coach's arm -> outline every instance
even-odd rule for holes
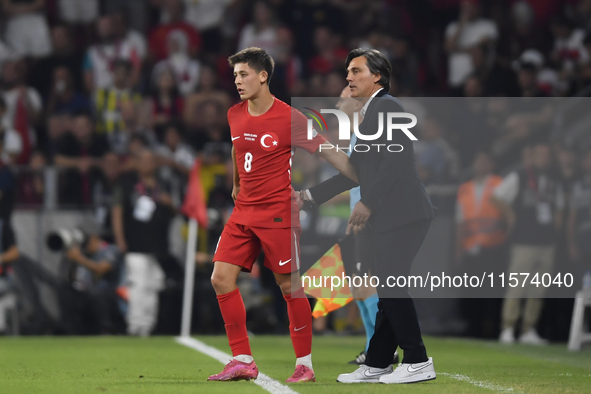
[[[320,149],[315,153],[326,160],[341,173],[309,189],[313,201],[317,204],[321,204],[329,200],[335,196],[358,185],[358,181],[356,171],[346,154],[334,148],[332,149]]]

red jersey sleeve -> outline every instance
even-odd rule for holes
[[[322,144],[326,142],[326,139],[314,130],[314,136],[312,139],[308,139],[307,130],[307,119],[301,112],[292,107],[291,117],[292,143],[293,147],[300,147],[312,154],[316,152]]]

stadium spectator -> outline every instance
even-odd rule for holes
[[[123,169],[120,157],[113,152],[107,152],[103,157],[100,167],[101,171],[99,179],[94,183],[92,193],[92,204],[94,212],[95,221],[102,227],[101,233],[104,239],[112,243],[114,239],[112,232],[111,213],[110,211],[113,204],[113,193],[118,182]]]
[[[502,29],[497,47],[497,51],[499,60],[504,67],[509,67],[513,61],[519,57],[522,53],[528,49],[535,49],[543,53],[548,53],[552,47],[552,37],[549,28],[541,28],[536,22],[534,11],[529,3],[524,0],[520,0],[513,3],[510,10],[511,20],[511,24]]]
[[[29,80],[32,86],[37,89],[44,100],[47,100],[52,92],[53,86],[53,80],[55,69],[59,67],[64,67],[69,70],[75,90],[82,90],[83,86],[82,77],[82,73],[83,53],[77,50],[73,41],[73,35],[69,27],[62,25],[58,25],[51,28],[51,35],[53,50],[50,55],[39,60],[33,65],[29,74]]]
[[[164,287],[164,273],[158,262],[168,254],[168,236],[169,226],[174,212],[168,186],[156,176],[156,158],[152,151],[145,149],[139,154],[137,172],[122,180],[115,192],[112,213],[113,232],[119,249],[126,253],[125,257],[126,283],[128,287],[129,305],[127,316],[127,332],[132,335],[148,336],[155,327],[158,313],[158,294]]]
[[[332,71],[342,71],[342,65],[348,53],[348,50],[342,46],[341,37],[333,32],[327,26],[318,26],[314,32],[314,46],[316,53],[308,63],[308,72],[311,73],[326,74]],[[341,93],[339,88],[339,92],[336,97]]]
[[[175,206],[180,206],[182,202],[182,195],[187,183],[187,178],[191,169],[195,162],[196,156],[192,149],[183,141],[183,137],[178,126],[172,124],[165,128],[164,143],[159,145],[156,149],[156,153],[160,164],[159,174],[162,179],[168,179],[171,185],[171,194]]]
[[[271,86],[277,98],[284,101],[297,96],[293,90],[297,82],[301,80],[304,71],[301,59],[298,55],[293,52],[294,45],[293,36],[289,29],[282,27],[277,30],[277,54],[275,58],[275,64],[274,77],[271,82]]]
[[[84,112],[86,113],[90,112],[91,108],[89,100],[83,94],[76,90],[70,70],[64,66],[59,66],[54,69],[52,81],[53,81],[53,87],[47,102],[45,111],[47,115],[58,114],[66,114],[73,115]]]
[[[502,132],[493,140],[493,152],[500,162],[515,162],[523,145],[533,142],[537,138],[544,138],[548,136],[549,124],[555,110],[551,102],[531,99],[537,97],[548,97],[548,93],[541,91],[538,77],[544,62],[543,56],[537,50],[527,50],[521,56],[519,61],[515,63],[519,87],[521,91],[520,96],[526,99],[516,101],[502,126],[497,129]]]
[[[60,202],[64,204],[87,204],[91,202],[92,185],[99,176],[100,160],[109,149],[107,141],[105,137],[96,133],[89,115],[81,114],[76,116],[73,122],[73,132],[65,132],[56,142],[56,155],[54,159],[55,165],[67,168],[60,176]]]
[[[492,202],[502,212],[512,236],[510,263],[507,273],[526,273],[542,275],[553,272],[555,248],[558,230],[561,226],[563,211],[565,205],[564,196],[559,183],[550,173],[551,159],[551,150],[547,143],[538,142],[533,146],[531,164],[506,176],[493,193]],[[499,339],[501,343],[512,344],[515,340],[515,327],[518,320],[522,316],[520,343],[542,345],[548,342],[539,336],[536,329],[542,306],[544,290],[527,285],[523,287],[513,287],[507,290],[502,311],[502,331]],[[521,305],[525,297],[525,305],[523,311]]]
[[[161,0],[152,1],[138,0],[104,0],[104,10],[108,13],[122,13],[127,16],[128,21],[127,22],[130,28],[143,34],[143,33],[148,31],[150,19],[152,19],[150,14]]]
[[[129,45],[134,53],[136,53],[140,61],[144,61],[147,56],[147,41],[144,35],[138,31],[129,27],[129,16],[128,11],[120,7],[118,10],[111,14],[113,19],[115,34],[118,41],[123,42]]]
[[[172,70],[168,67],[162,67],[159,69],[155,69],[152,76],[153,92],[150,99],[151,115],[151,127],[157,135],[159,141],[163,142],[164,129],[166,125],[172,122],[180,121],[183,113],[184,104],[185,100],[179,93],[177,88]]]
[[[585,36],[585,31],[581,29],[576,29],[573,25],[573,21],[562,15],[557,15],[552,19],[551,27],[554,38],[554,47],[551,54],[551,59],[555,64],[561,74],[561,78],[569,82],[578,66],[587,62],[591,56],[587,51],[583,43]]]
[[[0,258],[0,297],[1,297],[14,289],[14,282],[11,275],[12,271],[10,265],[18,259],[20,253],[17,247],[14,233],[11,223],[11,218],[14,205],[15,191],[16,187],[15,178],[10,169],[0,159]],[[5,321],[0,321],[0,332],[5,328]],[[0,156],[2,153],[2,138],[0,138]],[[5,316],[0,316],[2,320]]]
[[[22,139],[20,134],[15,130],[7,125],[8,123],[3,118],[7,110],[5,100],[0,95],[0,138],[3,145],[2,153],[0,159],[5,164],[15,163],[18,159],[22,150]]]
[[[340,6],[331,1],[304,0],[296,2],[285,2],[280,6],[279,13],[288,26],[294,34],[295,40],[295,52],[301,57],[304,64],[308,64],[309,59],[314,55],[314,47],[309,44],[314,42],[314,37],[316,28],[322,26],[327,26],[333,31],[338,31],[347,30],[354,25],[357,27],[359,23],[359,18],[356,18],[356,24],[346,23],[343,12]],[[347,29],[343,28],[347,25]]]
[[[153,74],[157,75],[161,74],[162,70],[166,68],[170,69],[173,73],[178,91],[184,96],[194,91],[198,85],[200,74],[201,66],[200,62],[190,57],[188,52],[189,51],[187,37],[182,31],[173,31],[168,36],[168,57],[155,65]]]
[[[590,261],[591,255],[591,245],[588,240],[591,239],[591,149],[587,149],[582,159],[582,164],[583,174],[580,180],[574,185],[567,225],[567,235],[570,258],[575,262],[582,263]],[[586,267],[581,267],[578,271],[583,271]]]
[[[35,58],[39,58],[49,55],[52,49],[49,30],[44,12],[46,0],[2,0],[2,8],[3,12],[7,17],[5,38],[7,42],[16,53],[20,56],[29,56]]]
[[[231,98],[226,90],[222,89],[218,76],[214,68],[210,66],[204,66],[202,68],[200,80],[198,86],[198,90],[186,97],[183,115],[184,122],[189,126],[194,126],[202,120],[196,116],[198,109],[204,102],[211,101],[219,103],[219,104],[225,113],[230,107],[232,102]]]
[[[254,3],[252,22],[245,26],[240,34],[237,49],[239,51],[251,47],[256,47],[264,49],[270,56],[275,57],[278,49],[278,33],[276,17],[271,8],[265,1],[258,1]]]
[[[171,124],[166,127],[166,130],[164,136],[164,143],[158,146],[156,151],[161,163],[164,167],[160,169],[162,175],[163,171],[168,176],[162,176],[163,179],[170,179],[172,175],[172,172],[186,176],[194,165],[195,155],[191,148],[183,141],[183,138],[178,126]]]
[[[419,64],[419,59],[415,49],[412,45],[410,37],[403,35],[394,36],[394,37],[385,35],[383,38],[384,44],[390,56],[393,72],[398,83],[399,94],[403,96],[413,96],[419,91],[419,77],[420,69]]]
[[[453,150],[447,141],[443,137],[443,132],[441,123],[434,119],[426,119],[421,130],[421,140],[414,142],[414,147],[418,169],[423,175],[422,179],[426,184],[441,183],[457,176],[459,162]]]
[[[154,60],[157,61],[163,60],[169,56],[169,49],[168,45],[169,39],[169,35],[173,32],[178,32],[185,35],[188,46],[188,52],[191,57],[195,57],[198,53],[201,46],[201,38],[199,32],[192,26],[188,23],[184,21],[184,6],[181,0],[162,0],[161,11],[168,14],[168,20],[164,22],[152,31],[149,38],[149,49]]]
[[[0,218],[0,229],[2,236],[0,240],[0,297],[1,297],[15,289],[15,284],[12,275],[11,263],[15,262],[19,258],[20,253],[16,243],[15,235],[10,222]],[[5,328],[1,323],[0,328]],[[2,315],[0,319],[5,318]]]
[[[2,65],[5,61],[10,60],[13,56],[13,52],[9,46],[4,42],[0,39],[0,72],[2,68]]]
[[[495,22],[487,19],[480,18],[480,0],[461,0],[460,15],[459,20],[451,23],[447,28],[445,32],[445,49],[449,57],[449,64],[448,68],[449,72],[448,81],[449,87],[457,92],[467,78],[474,70],[471,58],[468,52],[472,47],[484,44],[489,44],[489,48],[493,47],[492,45],[498,37],[498,31]]]
[[[44,171],[48,164],[46,159],[42,152],[38,151],[33,151],[27,173],[19,174],[18,181],[18,201],[19,205],[24,206],[41,207],[44,201],[45,188]]]
[[[215,146],[219,144],[223,146],[230,143],[230,136],[227,124],[224,120],[224,114],[223,109],[219,103],[214,101],[207,101],[197,107],[198,112],[199,122],[195,124],[196,128],[189,128],[187,135],[187,141],[195,151],[199,152],[204,151],[209,149],[210,152],[226,151],[228,146],[217,149]]]
[[[32,150],[36,144],[36,132],[34,128],[40,119],[42,111],[42,101],[38,92],[33,88],[26,85],[25,77],[27,72],[25,62],[21,60],[6,62],[2,68],[2,83],[4,90],[3,95],[6,105],[6,112],[3,118],[6,128],[12,128],[18,132],[22,141],[22,148],[21,153],[14,163],[18,164],[27,164]]]
[[[96,115],[97,125],[97,132],[104,134],[110,142],[111,145],[115,150],[118,144],[116,141],[121,138],[121,134],[125,127],[124,121],[122,117],[122,104],[128,101],[138,105],[141,101],[141,95],[134,90],[130,84],[130,80],[132,69],[132,64],[124,60],[117,60],[113,66],[113,84],[107,87],[103,88],[97,90],[94,99],[94,111]]]
[[[461,267],[460,271],[472,275],[482,272],[504,272],[503,262],[507,259],[505,247],[506,236],[505,225],[502,213],[490,200],[494,190],[502,181],[501,177],[493,174],[494,163],[489,153],[482,151],[475,155],[473,166],[473,178],[459,187],[457,198],[455,219],[456,225],[456,248],[455,255],[456,263]],[[498,319],[501,306],[497,299],[484,299],[472,298],[475,293],[466,293],[462,299],[462,316],[469,321],[468,335],[479,337],[497,336]]]
[[[157,140],[151,129],[144,127],[140,120],[138,106],[135,102],[129,101],[123,101],[120,107],[123,126],[121,130],[109,137],[109,141],[112,149],[116,153],[122,156],[129,155],[131,154],[131,143],[133,136],[141,136],[145,143],[146,146],[153,146]]]
[[[221,47],[222,41],[222,33],[220,29],[225,12],[234,0],[202,0],[198,1],[188,0],[183,0],[185,9],[185,21],[189,23],[200,32],[203,40],[204,50],[210,52],[217,53]],[[166,22],[169,18],[168,13],[164,12],[161,18]]]
[[[0,223],[5,223],[10,224],[15,202],[16,184],[16,180],[14,175],[10,168],[0,159]],[[0,156],[3,156],[3,138],[0,138]],[[3,249],[4,251],[8,249]]]
[[[519,89],[514,71],[508,67],[502,66],[497,59],[496,54],[487,59],[488,44],[473,46],[469,51],[474,69],[473,75],[478,77],[483,83],[483,90],[482,95],[489,97],[497,96],[510,97],[514,97],[519,95]]]
[[[58,0],[58,4],[59,16],[61,20],[69,24],[75,24],[88,25],[93,23],[99,16],[99,0]]]
[[[139,54],[129,41],[117,41],[117,34],[112,16],[103,16],[97,22],[97,30],[99,42],[88,49],[84,63],[84,81],[87,92],[91,93],[98,89],[107,89],[113,85],[114,74],[113,76],[115,62],[119,60],[124,60],[132,63],[133,70],[130,80],[127,82],[128,86],[135,86],[140,75],[141,65],[141,60]]]
[[[119,314],[116,291],[120,282],[121,260],[121,254],[117,247],[104,241],[101,237],[101,227],[90,218],[81,223],[78,227],[85,235],[86,239],[83,246],[74,245],[67,249],[65,256],[71,265],[70,276],[71,287],[67,293],[62,293],[61,306],[65,321],[70,320],[75,334],[112,334],[117,332],[114,316]]]

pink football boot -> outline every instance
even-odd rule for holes
[[[291,377],[286,380],[287,383],[310,382],[315,382],[315,375],[313,371],[309,368],[303,365],[297,365],[295,371]]]
[[[258,375],[258,369],[254,361],[248,364],[234,359],[232,359],[224,368],[220,373],[214,375],[208,376],[208,381],[228,381],[247,380],[256,379]]]

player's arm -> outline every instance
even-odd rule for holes
[[[358,180],[357,176],[356,171],[352,164],[350,163],[349,158],[345,153],[341,151],[336,148],[330,149],[320,149],[316,151],[317,155],[323,158],[342,174],[353,181],[358,185]]]
[[[238,195],[240,191],[240,180],[239,176],[237,163],[235,150],[234,146],[232,146],[232,150],[231,152],[233,164],[234,173],[233,174],[233,184],[232,197],[234,201],[236,200]]]

